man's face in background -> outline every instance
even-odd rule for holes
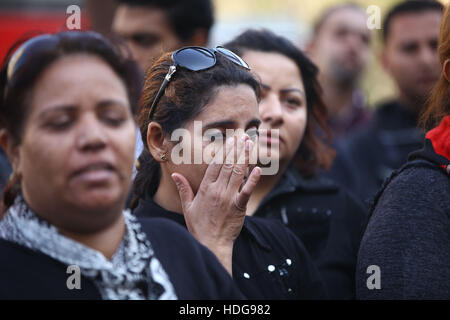
[[[440,63],[437,49],[440,26],[442,15],[439,11],[433,10],[429,10],[415,13],[404,13],[393,18],[388,35],[385,40],[385,46],[382,55],[383,66],[396,82],[401,96],[412,102],[416,101],[418,106],[425,102],[432,88],[439,77],[440,73]],[[414,107],[414,102],[410,107]]]
[[[325,20],[315,36],[309,48],[313,59],[318,65],[323,76],[337,84],[345,86],[352,86],[356,84],[370,59],[370,48],[371,34],[366,25],[366,16],[365,12],[358,8],[341,8],[336,11],[331,13]]]
[[[142,6],[138,6],[120,5],[116,11],[112,27],[113,31],[124,39],[129,47],[134,58],[139,64],[144,72],[152,64],[155,59],[165,52],[171,51],[177,49],[183,45],[182,41],[178,38],[169,22],[166,12],[162,9]]]

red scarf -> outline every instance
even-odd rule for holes
[[[445,116],[442,120],[439,126],[429,131],[426,135],[426,139],[430,140],[433,147],[435,153],[443,157],[448,160],[448,161],[440,164],[440,166],[450,174],[450,166],[448,162],[450,161],[450,116]]]

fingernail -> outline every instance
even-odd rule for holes
[[[171,175],[171,176],[175,183],[177,187],[179,186],[179,182],[178,177],[174,174]]]

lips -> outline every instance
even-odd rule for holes
[[[85,182],[90,182],[94,183],[103,182],[110,179],[116,172],[116,168],[110,162],[106,161],[96,161],[94,162],[88,163],[74,170],[70,177],[72,178],[79,179]]]
[[[276,134],[270,129],[268,129],[264,135],[264,130],[262,134],[260,133],[259,139],[260,141],[264,141],[268,144],[266,145],[277,144],[278,144],[283,141],[282,137],[278,134]]]

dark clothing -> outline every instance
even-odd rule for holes
[[[372,200],[386,178],[396,169],[400,168],[407,160],[408,154],[422,147],[424,135],[417,127],[417,115],[410,112],[394,101],[382,105],[377,109],[373,120],[366,128],[362,129],[337,146],[338,155],[328,174],[332,179],[347,187],[369,207]]]
[[[233,249],[232,266],[233,278],[243,294],[250,299],[324,299],[326,295],[323,283],[312,261],[300,240],[281,224],[275,221],[250,217],[246,217],[242,231],[236,240]],[[163,217],[174,221],[185,227],[184,215],[165,210],[149,198],[139,200],[138,207],[132,212],[139,217]]]
[[[10,176],[12,172],[12,169],[6,154],[3,149],[4,148],[0,147],[0,192],[1,192],[8,182]]]
[[[366,218],[366,213],[362,205],[355,199],[332,181],[328,179],[318,175],[310,179],[304,179],[292,165],[286,171],[284,175],[276,186],[262,201],[254,215],[260,217],[273,218],[281,221],[301,239],[317,266],[323,278],[328,290],[329,297],[333,299],[355,299],[355,286],[354,282],[357,254]]]
[[[356,90],[353,94],[352,99],[352,103],[347,110],[338,117],[333,117],[329,116],[328,120],[328,124],[333,134],[336,139],[343,139],[356,130],[360,129],[368,124],[372,117],[372,112],[366,107],[366,103],[364,95],[360,90]]]
[[[171,282],[179,299],[239,299],[244,298],[226,271],[212,253],[199,243],[184,229],[173,223],[163,219],[141,219],[142,229],[146,234],[155,252],[155,256],[159,259]],[[68,289],[66,283],[69,276],[66,265],[40,252],[34,251],[12,242],[0,239],[0,299],[101,299],[100,293],[91,280],[81,275],[81,289]]]
[[[363,238],[358,256],[357,277],[357,299],[450,299],[450,159],[436,154],[431,141],[427,139],[423,150],[411,154],[408,163],[391,175],[375,198],[372,214]],[[372,275],[367,270],[370,265],[378,266],[381,275],[378,280],[378,287],[373,288],[376,279],[367,279]],[[446,151],[450,156],[450,116],[448,126]]]

